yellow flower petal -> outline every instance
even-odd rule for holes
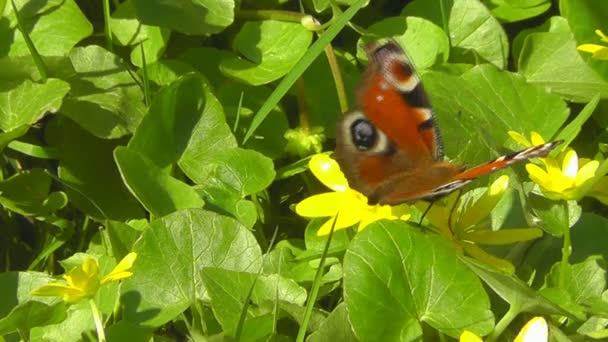
[[[571,149],[567,151],[562,162],[562,174],[569,178],[574,179],[578,171],[579,166],[578,161],[578,157],[575,151]]]
[[[526,164],[525,167],[528,173],[530,178],[536,183],[540,185],[540,184],[545,182],[548,177],[548,176],[547,172],[538,166],[534,164]]]
[[[527,322],[521,330],[513,342],[544,342],[548,341],[548,325],[543,317],[535,317]]]
[[[320,217],[333,216],[342,208],[352,203],[354,194],[350,191],[346,192],[335,192],[318,194],[307,198],[298,203],[295,208],[297,214],[304,217]],[[359,208],[362,204],[354,204]]]
[[[545,144],[545,140],[542,137],[538,132],[532,131],[531,134],[531,139],[532,145],[540,145]]]
[[[575,186],[580,186],[595,176],[596,170],[598,169],[599,165],[599,161],[595,160],[585,163],[578,172],[575,179]]]
[[[133,273],[130,271],[137,256],[137,254],[133,252],[127,254],[109,274],[105,276],[101,279],[100,284],[103,284],[112,281],[117,281],[132,276]]]
[[[62,297],[63,300],[68,303],[73,304],[79,301],[83,298],[87,296],[87,293],[80,289],[63,284],[59,283],[52,283],[43,286],[33,291],[32,290],[32,295],[41,296],[49,296]]]
[[[532,145],[529,140],[519,133],[515,131],[508,131],[508,135],[514,140],[520,144],[526,147],[528,147],[532,146]]]
[[[594,54],[601,50],[606,49],[606,47],[601,45],[593,44],[582,44],[578,46],[577,45],[577,50]]]
[[[460,336],[459,341],[462,342],[483,342],[483,341],[480,337],[473,333],[469,331],[465,330]]]
[[[594,32],[599,36],[601,41],[606,42],[608,43],[608,38],[601,30],[597,29]]]
[[[309,168],[316,178],[326,186],[334,191],[341,192],[349,188],[348,183],[337,162],[326,154],[315,154],[309,162]]]
[[[493,182],[491,186],[471,205],[461,215],[457,225],[459,229],[465,229],[474,225],[482,221],[484,218],[489,216],[498,202],[502,197],[508,186],[509,182],[509,176],[503,175]]]
[[[335,224],[334,231],[350,227],[354,225],[360,221],[360,216],[356,215],[352,215],[352,213],[339,212],[338,218]],[[335,217],[332,217],[323,224],[317,232],[317,236],[327,235],[330,233]]]
[[[483,245],[504,245],[536,239],[543,235],[543,230],[536,228],[521,228],[519,229],[506,229],[495,231],[486,230],[482,231],[475,231],[467,233],[463,236],[463,240],[471,241],[472,242]]]

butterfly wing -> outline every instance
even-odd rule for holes
[[[380,44],[367,45],[369,63],[358,91],[358,109],[344,115],[338,123],[335,157],[349,181],[351,187],[369,196],[390,179],[408,174],[414,170],[424,168],[443,159],[443,147],[431,107],[420,80],[408,58],[396,42],[391,40]]]
[[[452,170],[453,164],[445,162],[435,164],[423,173],[396,176],[389,180],[381,187],[377,188],[376,192],[372,196],[380,203],[394,204],[404,202],[411,202],[422,199],[428,200],[432,200],[447,194],[461,188],[476,178],[496,171],[507,167],[516,163],[525,161],[531,158],[544,156],[564,141],[560,140],[540,145],[534,146],[524,150],[500,157],[490,162],[466,169],[453,175],[444,183],[432,188],[421,189],[417,189],[415,179],[428,177],[424,175],[436,173],[442,169]]]
[[[529,148],[472,168],[466,169],[443,160],[443,148],[439,131],[431,107],[419,78],[405,53],[394,40],[367,46],[369,62],[358,92],[358,109],[344,115],[338,123],[335,156],[349,182],[350,186],[366,195],[370,203],[394,204],[406,202],[410,203],[420,199],[434,199],[461,188],[474,179],[533,157],[544,156],[562,141],[553,142]]]

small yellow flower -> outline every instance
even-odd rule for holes
[[[408,220],[410,216],[409,206],[405,205],[392,206],[386,205],[368,205],[368,200],[364,195],[350,188],[346,179],[341,171],[337,162],[325,154],[317,154],[312,157],[309,163],[309,168],[322,183],[333,191],[312,196],[305,199],[296,205],[295,212],[304,217],[331,217],[321,227],[316,234],[320,236],[329,234],[335,218],[337,214],[338,216],[334,230],[343,229],[358,224],[359,232],[372,222],[382,219],[395,219]]]
[[[505,193],[508,188],[509,176],[503,175],[497,179],[486,189],[474,189],[460,197],[460,203],[454,203],[459,196],[455,194],[450,195],[444,200],[433,204],[426,217],[439,233],[463,250],[469,255],[479,260],[510,273],[514,272],[514,266],[506,260],[493,256],[482,249],[479,245],[505,245],[535,239],[542,236],[542,230],[535,228],[528,228],[492,230],[491,225],[491,213]],[[427,205],[419,204],[417,209],[424,211]]]
[[[467,330],[465,330],[460,336],[459,341],[462,342],[483,342],[483,340],[477,335]]]
[[[43,286],[33,291],[31,294],[41,296],[53,296],[62,297],[65,302],[72,304],[78,303],[81,299],[93,297],[96,293],[100,286],[112,281],[118,281],[129,277],[133,274],[130,270],[136,258],[137,254],[132,252],[125,256],[113,270],[107,275],[100,279],[99,274],[99,266],[97,260],[91,257],[85,258],[81,267],[75,267],[62,276],[67,283],[51,283]]]
[[[555,200],[579,200],[587,194],[591,188],[597,181],[596,172],[600,164],[598,161],[583,158],[579,159],[576,152],[573,149],[569,148],[560,153],[555,157],[550,157],[540,158],[544,165],[544,168],[532,163],[527,164],[526,166],[530,179],[538,185],[545,197]],[[531,146],[527,140],[516,132],[509,132],[512,138],[525,146]],[[545,142],[536,132],[532,132],[532,144],[537,145]]]
[[[534,317],[524,325],[524,326],[520,331],[514,341],[515,342],[544,342],[548,341],[548,325],[543,317]],[[460,335],[459,342],[483,342],[482,338],[473,333],[466,330]]]
[[[608,47],[606,46],[594,44],[583,44],[576,47],[580,51],[591,53],[593,58],[601,60],[608,60]],[[604,35],[602,31],[598,29],[594,31],[600,38],[602,42],[608,43],[608,36]]]
[[[514,342],[539,342],[548,341],[548,326],[546,320],[542,317],[534,317],[524,325],[515,339]]]

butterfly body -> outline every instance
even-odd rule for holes
[[[468,169],[444,160],[441,136],[430,104],[420,79],[406,55],[395,41],[372,44],[367,47],[369,63],[357,93],[358,103],[356,109],[345,114],[338,123],[335,156],[352,188],[361,192],[368,197],[370,204],[378,203],[385,204],[410,203],[420,199],[433,199],[463,187],[477,177],[487,174],[532,157],[547,155],[560,141],[537,146],[502,157],[488,163]]]

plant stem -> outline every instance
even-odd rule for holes
[[[511,305],[509,309],[496,325],[493,332],[487,336],[486,342],[491,342],[495,341],[504,331],[511,323],[520,312],[520,308],[519,305],[515,306],[516,305]]]
[[[559,277],[559,288],[565,289],[569,276],[569,259],[571,252],[571,246],[570,229],[569,225],[566,225],[567,229],[565,229],[563,237],[562,254]]]
[[[112,35],[111,22],[110,5],[109,0],[104,0],[103,2],[102,0],[103,7],[104,23],[105,21],[104,29],[104,33],[106,41],[106,45],[107,49],[111,52],[113,52],[113,40]]]
[[[335,217],[324,248],[313,283],[312,284],[309,297],[306,305],[304,317],[302,321],[296,338],[296,342],[302,342],[304,341],[307,329],[318,294],[324,272],[325,263],[327,256],[330,244],[333,236],[334,230],[339,215],[339,211]]]
[[[89,298],[89,302],[93,316],[94,321],[95,323],[98,340],[100,342],[105,342],[105,336],[104,329],[100,314],[94,302],[94,298]]]
[[[346,95],[345,88],[342,76],[339,65],[336,58],[332,45],[328,44],[325,48],[325,52],[328,63],[334,80],[335,85],[341,112],[345,112],[349,110],[348,101]]]

